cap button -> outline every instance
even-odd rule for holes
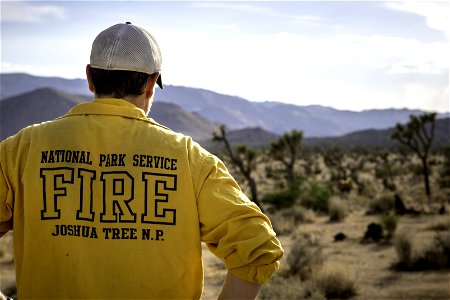
[[[131,25],[131,22],[127,22],[125,23]]]

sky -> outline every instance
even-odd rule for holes
[[[443,1],[180,1],[1,1],[1,73],[23,72],[35,75],[69,78],[85,78],[85,67],[88,63],[92,42],[98,33],[110,26],[128,21],[146,29],[156,37],[163,55],[162,77],[165,84],[201,88],[224,94],[238,96],[251,101],[273,101],[303,105],[322,105],[344,110],[359,111],[369,109],[406,108],[449,113],[449,1]]]

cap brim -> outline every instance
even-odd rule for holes
[[[161,75],[161,74],[158,76],[157,83],[160,88],[161,89],[165,88],[163,86]]]

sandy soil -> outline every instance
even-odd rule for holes
[[[366,300],[403,299],[415,300],[424,299],[450,299],[450,270],[417,272],[404,272],[392,271],[390,267],[398,259],[394,246],[390,244],[360,243],[369,222],[379,222],[379,216],[366,216],[362,210],[349,215],[345,221],[338,223],[328,223],[328,217],[317,218],[315,223],[300,225],[301,231],[314,232],[320,235],[323,247],[323,253],[326,258],[325,264],[329,269],[338,268],[355,282],[358,294],[354,299]],[[426,228],[432,224],[449,220],[450,215],[430,215],[426,216],[412,217],[408,216],[400,217],[396,233],[406,229],[415,235],[415,246],[422,247],[432,240],[435,232]],[[279,238],[288,256],[292,242],[289,236]],[[340,232],[345,233],[349,238],[341,242],[334,242],[334,235]],[[285,263],[283,267],[287,267]]]
[[[353,279],[356,284],[358,295],[353,299],[364,300],[406,299],[410,300],[433,299],[450,299],[450,270],[418,272],[403,272],[391,271],[390,266],[397,260],[397,255],[393,246],[389,244],[361,243],[361,239],[369,222],[379,222],[379,216],[366,216],[363,211],[357,211],[349,215],[342,223],[329,223],[327,217],[317,217],[314,223],[299,225],[300,230],[314,232],[320,235],[326,260],[325,265],[345,270],[346,275]],[[205,272],[205,286],[202,300],[216,299],[220,291],[226,272],[223,262],[211,254],[205,246],[203,246],[203,257]],[[428,229],[431,224],[448,220],[450,215],[428,215],[415,217],[408,216],[400,217],[397,231],[408,230],[414,233],[418,247],[422,246],[432,239],[435,233]],[[14,285],[14,272],[11,252],[7,250],[11,245],[12,235],[7,235],[0,240],[0,250],[3,254],[0,258],[0,288],[4,289]],[[285,250],[286,254],[282,262],[282,267],[287,268],[285,260],[290,250],[292,242],[290,234],[279,237]],[[342,231],[349,237],[341,242],[334,242],[334,235]]]

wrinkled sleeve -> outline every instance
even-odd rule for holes
[[[224,259],[226,267],[233,275],[245,281],[262,284],[268,280],[279,267],[279,262],[283,254],[283,250],[267,216],[263,214],[259,208],[245,196],[222,162],[214,156],[209,156],[203,161],[202,171],[203,175],[198,178],[202,181],[199,185],[198,198],[198,206],[202,239],[207,245],[210,251],[218,257]]]
[[[11,187],[7,179],[7,175],[6,156],[5,143],[0,143],[0,237],[2,236],[7,232],[12,229],[13,217],[13,198],[12,194]]]

